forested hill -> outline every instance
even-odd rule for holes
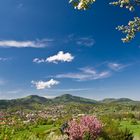
[[[135,101],[127,98],[113,99],[115,98],[107,98],[103,100],[99,101],[98,101],[91,99],[75,96],[69,94],[65,94],[60,96],[59,96],[52,99],[47,99],[49,98],[42,97],[35,95],[31,95],[23,98],[8,100],[0,100],[0,109],[5,109],[13,107],[21,107],[30,109],[33,108],[38,108],[44,106],[58,104],[66,104],[70,103],[87,104],[140,104],[140,102],[139,101]]]

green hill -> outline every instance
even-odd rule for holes
[[[94,100],[93,100],[80,97],[69,95],[71,94],[65,94],[61,96],[59,96],[57,97],[52,99],[48,99],[44,97],[41,97],[36,95],[32,95],[22,98],[10,100],[0,100],[0,109],[5,109],[9,108],[13,107],[11,108],[17,107],[15,108],[21,107],[27,109],[32,109],[39,108],[44,106],[56,104],[73,103],[73,102],[76,103],[81,103],[85,104],[89,103],[90,104],[94,104],[98,102]]]
[[[97,101],[90,99],[80,97],[71,95],[69,94],[65,94],[61,96],[59,96],[53,99],[53,102],[58,103],[68,103],[72,102],[81,103],[96,104],[99,103]]]
[[[31,95],[29,96],[28,96],[24,98],[16,99],[12,101],[14,101],[22,103],[36,103],[43,104],[49,102],[50,100],[46,98],[35,95]]]
[[[117,99],[113,98],[107,98],[99,102],[106,104],[111,104],[109,103],[114,104],[112,103],[117,104],[140,104],[140,101],[135,101],[131,99],[127,98],[121,98]]]
[[[52,99],[48,99],[44,97],[42,97],[35,95],[31,95],[23,98],[8,100],[0,100],[0,109],[10,109],[8,108],[16,109],[20,108],[32,110],[30,109],[39,109],[45,107],[49,105],[60,104],[67,104],[71,103],[86,104],[140,104],[140,102],[131,100],[132,99],[124,98],[117,99],[111,98],[107,98],[101,101],[97,101],[92,99],[89,99],[81,97],[75,96],[69,94],[66,94],[59,96]]]

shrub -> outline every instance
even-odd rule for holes
[[[128,130],[129,129],[121,130],[120,127],[120,123],[118,121],[110,119],[111,118],[104,118],[103,123],[104,121],[104,126],[102,130],[102,132],[100,136],[100,139],[103,140],[133,140],[133,133]]]
[[[81,120],[72,120],[69,122],[68,123],[68,127],[65,131],[68,135],[70,140],[93,140],[97,139],[97,138],[101,132],[102,128],[102,124],[101,123],[96,117],[92,116],[85,116],[81,118],[79,119]]]

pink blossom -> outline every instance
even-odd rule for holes
[[[85,134],[85,133],[89,134],[90,137],[89,140],[95,140],[99,135],[102,129],[102,125],[101,123],[96,117],[92,116],[86,116],[82,117],[79,121],[75,120],[73,120],[68,123],[69,127],[66,130],[66,131],[69,135],[69,139],[72,140],[83,140],[83,138]]]

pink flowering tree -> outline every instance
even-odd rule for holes
[[[68,123],[68,127],[65,131],[68,135],[69,136],[69,140],[96,140],[97,138],[100,134],[102,129],[102,125],[101,123],[96,117],[92,116],[85,116],[81,118],[80,118],[79,122],[78,120],[72,120]]]

